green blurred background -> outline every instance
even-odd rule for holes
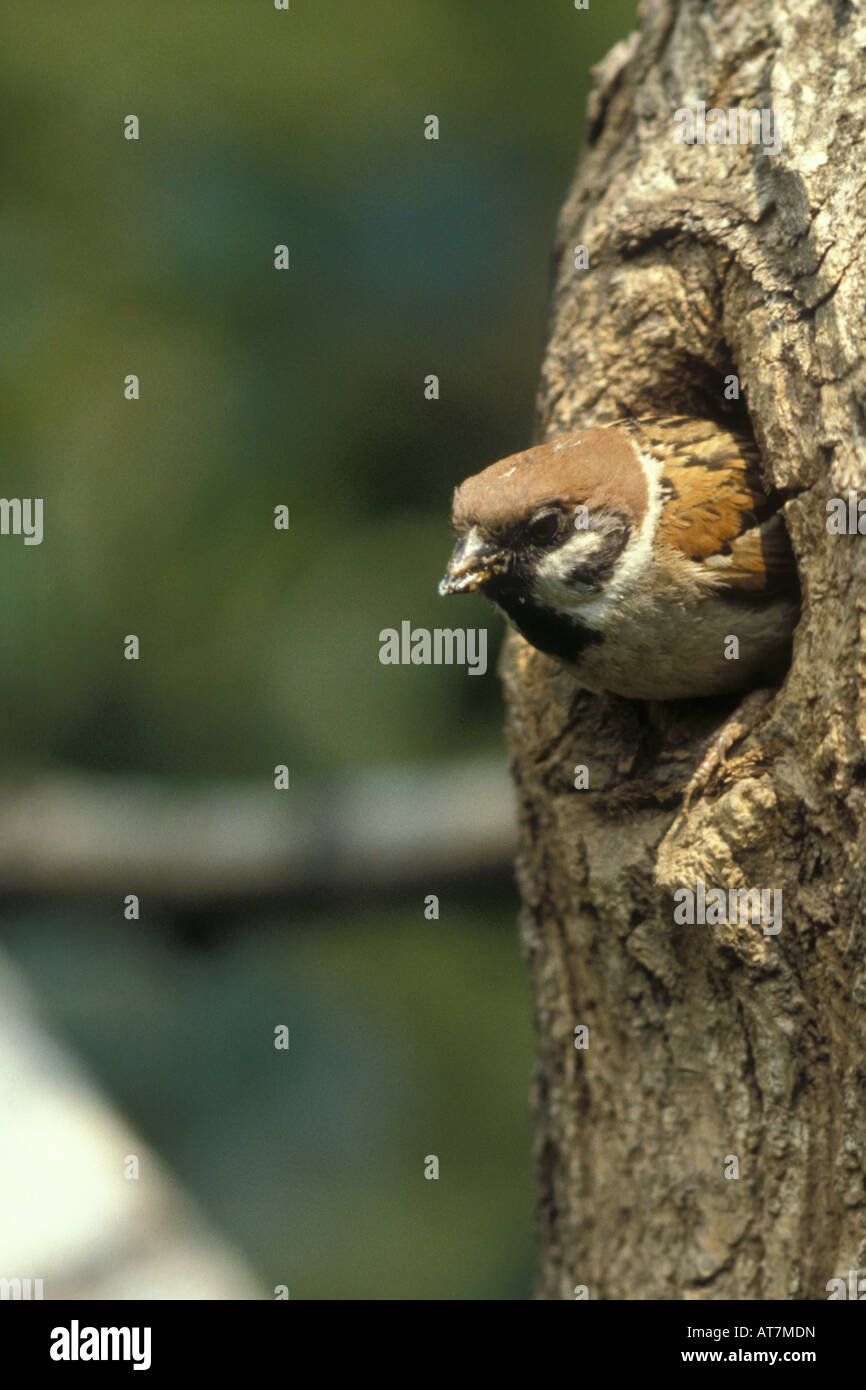
[[[484,751],[505,758],[494,658],[501,625],[475,597],[446,615],[435,589],[449,551],[449,493],[463,476],[528,443],[544,329],[553,226],[579,151],[590,66],[634,25],[634,1],[471,4],[454,0],[293,0],[288,13],[263,0],[118,5],[115,0],[7,6],[1,61],[6,210],[2,225],[4,496],[45,498],[45,542],[0,541],[0,739],[7,780],[65,769],[208,784],[233,778],[271,782],[276,762],[291,767],[293,799],[358,767],[430,764]],[[528,1298],[534,1262],[527,1089],[532,1057],[531,1007],[516,935],[516,896],[507,878],[499,890],[445,896],[438,923],[424,920],[422,900],[354,901],[254,912],[190,941],[167,914],[148,919],[146,883],[140,924],[108,902],[6,901],[0,941],[23,965],[62,1034],[269,1286],[288,1282],[294,1298]],[[377,633],[401,623],[488,625],[494,649],[483,680],[456,668],[381,667]],[[262,1017],[291,1024],[291,1064],[277,1066],[261,1047]],[[141,660],[122,660],[124,634],[140,635]],[[440,1155],[441,1180],[423,1181],[425,1153]],[[291,270],[273,269],[275,244],[289,244]],[[273,507],[290,507],[289,533],[273,530]],[[126,374],[140,376],[141,400],[124,400]],[[440,117],[439,142],[422,138],[427,113]],[[424,376],[439,375],[441,399],[424,400]],[[140,140],[122,138],[127,113],[140,117]]]

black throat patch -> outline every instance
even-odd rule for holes
[[[514,623],[524,638],[535,648],[546,654],[566,662],[576,662],[584,649],[603,642],[603,633],[591,629],[576,619],[560,614],[530,598],[522,589],[506,582],[499,585],[492,583],[485,586],[485,594],[500,607]]]

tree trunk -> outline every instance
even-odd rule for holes
[[[550,335],[540,386],[538,439],[641,413],[692,413],[753,428],[769,479],[789,493],[785,511],[805,598],[790,672],[754,737],[734,750],[719,781],[682,811],[682,790],[731,703],[644,704],[577,691],[569,677],[513,634],[502,658],[520,811],[524,947],[532,974],[539,1043],[534,1091],[541,1242],[539,1297],[621,1299],[823,1299],[830,1279],[866,1268],[866,1013],[864,845],[864,536],[829,534],[827,500],[866,490],[864,307],[866,17],[846,0],[646,0],[637,32],[597,69],[581,166],[560,218]],[[725,890],[758,887],[782,892],[781,932],[766,935],[760,924],[677,925],[673,894],[702,883]],[[755,144],[678,144],[674,112],[703,102],[710,108],[771,108],[781,125],[782,149],[774,155]],[[726,400],[725,382],[738,376],[741,400]],[[588,249],[589,270],[574,268],[577,244]],[[578,765],[589,768],[589,789],[574,789]],[[588,1047],[575,1046],[578,1026],[588,1027]]]

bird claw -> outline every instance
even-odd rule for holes
[[[726,765],[726,755],[734,744],[753,731],[759,715],[776,693],[775,689],[762,688],[752,692],[744,698],[718,732],[686,788],[682,809],[683,815],[688,812],[693,796],[699,791],[706,791],[716,772]]]

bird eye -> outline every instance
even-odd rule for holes
[[[528,525],[526,534],[531,543],[539,545],[547,544],[554,540],[558,534],[560,525],[560,517],[556,511],[549,511],[534,518]]]

